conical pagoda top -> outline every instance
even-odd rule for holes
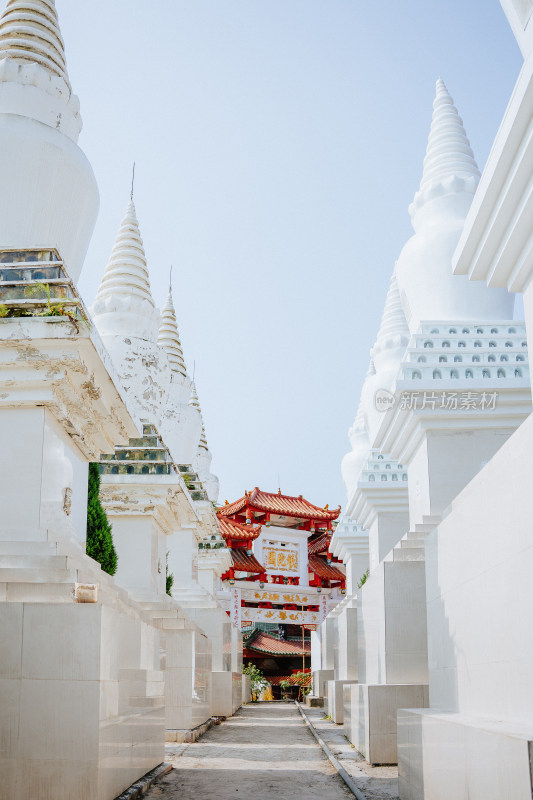
[[[191,385],[191,391],[190,398],[188,402],[188,405],[196,409],[201,415],[201,409],[194,381],[193,381]]]
[[[373,350],[373,354],[378,350],[390,344],[394,344],[399,343],[403,339],[406,346],[409,338],[409,330],[401,302],[400,295],[397,283],[396,273],[393,272],[390,282],[380,327]]]
[[[59,26],[54,0],[8,0],[6,7],[0,18],[0,58],[9,58],[23,64],[37,63],[53,75],[62,78],[70,89],[65,56],[64,45]]]
[[[480,177],[480,172],[464,128],[462,120],[443,81],[439,78],[436,83],[436,92],[433,104],[433,113],[427,148],[423,166],[423,174],[419,190],[416,195],[410,210],[412,216],[425,201],[434,195],[449,191],[454,192],[466,188],[474,192]]]
[[[77,142],[82,126],[79,99],[72,92],[67,70],[64,45],[59,26],[54,0],[9,0],[0,18],[0,81],[2,113],[34,119],[51,127]],[[45,92],[47,99],[40,97],[39,92]],[[34,87],[30,92],[26,90],[27,85]],[[13,87],[20,86],[20,91]]]
[[[202,430],[200,439],[198,447],[201,449],[208,450],[208,446],[206,436],[205,427],[206,426],[202,425]]]
[[[172,371],[186,377],[186,366],[184,360],[183,351],[179,335],[176,316],[172,296],[172,289],[170,287],[166,302],[162,311],[158,337],[158,344],[166,351]]]
[[[112,311],[129,311],[150,316],[154,313],[155,308],[150,286],[147,263],[133,199],[130,199],[119,229],[112,252],[95,299],[94,308],[95,315]]]

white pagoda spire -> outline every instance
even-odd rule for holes
[[[372,358],[376,364],[376,368],[379,370],[377,354],[387,348],[395,347],[398,343],[403,343],[403,347],[407,346],[409,337],[409,330],[402,305],[395,271],[391,277],[379,331],[377,335],[376,342],[372,350]]]
[[[9,58],[20,64],[38,63],[53,75],[62,78],[70,89],[70,85],[66,63],[64,45],[59,26],[54,0],[8,0],[6,7],[0,18],[0,59]]]
[[[112,314],[117,315],[112,326],[118,330],[109,331],[109,325],[102,325],[102,334],[110,332],[122,333],[143,338],[157,339],[158,317],[151,292],[147,262],[133,200],[130,199],[119,229],[112,251],[94,302],[93,311],[100,327],[100,316]],[[123,324],[124,315],[128,315],[127,322]],[[145,329],[148,322],[150,330],[147,334]]]
[[[158,345],[163,348],[167,354],[172,372],[178,373],[184,377],[187,375],[182,346],[179,335],[175,310],[172,297],[172,288],[170,285],[169,292],[165,305],[162,311],[158,337]]]
[[[452,275],[452,259],[480,178],[480,174],[461,119],[443,82],[440,78],[437,82],[430,130],[420,186],[409,209],[411,220],[415,233],[404,246],[396,264],[396,275],[403,309],[411,334],[417,331],[422,321],[499,320],[512,318],[513,297],[503,289],[488,289],[485,285]]]
[[[410,208],[412,218],[426,201],[443,194],[467,191],[473,195],[479,181],[480,173],[461,118],[443,81],[439,78],[436,83],[436,92],[433,104],[433,114],[426,152],[423,164],[423,173],[419,189]]]
[[[191,384],[191,392],[189,400],[188,405],[194,408],[201,414],[201,409],[194,380]]]

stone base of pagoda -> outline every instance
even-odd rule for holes
[[[399,708],[423,708],[429,705],[428,685],[412,685],[408,684],[394,685],[379,685],[349,684],[344,687],[344,723],[346,734],[351,742],[370,764],[396,764],[398,760],[397,737],[397,713]]]
[[[328,681],[327,688],[327,712],[333,722],[337,724],[343,724],[344,720],[344,686],[355,683],[358,681],[342,680],[334,680],[332,681]]]
[[[437,709],[400,709],[398,713],[398,745],[399,795],[402,800],[485,800],[495,800],[506,797],[516,800],[531,800],[531,755],[533,744],[533,729],[531,725],[518,724],[499,719],[490,720]]]
[[[212,680],[212,693],[211,710],[213,716],[218,716],[231,717],[238,709],[242,704],[242,673],[237,673],[229,671],[213,671],[211,676]]]

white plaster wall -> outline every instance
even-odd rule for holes
[[[347,607],[338,615],[337,622],[337,634],[338,646],[337,667],[335,675],[336,680],[357,680],[358,676],[357,655],[357,608]]]
[[[179,530],[167,538],[168,562],[169,572],[174,575],[174,585],[191,583],[194,579],[192,563],[198,552],[196,539],[193,530],[185,528]]]
[[[165,595],[165,537],[161,530],[150,515],[128,516],[123,515],[115,516],[110,514],[108,517],[112,525],[113,537],[118,558],[118,564],[115,579],[119,585],[129,590],[134,597],[141,599],[154,599]]]
[[[89,465],[79,454],[68,448],[65,448],[65,457],[70,460],[72,472],[72,504],[71,519],[73,527],[83,547],[85,549],[87,522],[88,488],[88,473]]]
[[[533,417],[530,416],[494,457],[455,500],[451,512],[427,542],[427,580],[430,690],[431,706],[461,711],[466,714],[496,717],[531,724],[533,703],[533,629],[530,623],[530,612],[533,605],[533,539],[531,533],[533,514],[533,466],[531,460],[533,449]]]
[[[424,562],[403,562],[385,561],[370,576],[358,594],[358,615],[357,622],[358,644],[358,683],[371,684],[422,684],[428,681],[427,661],[426,596]]]
[[[395,545],[409,529],[409,513],[398,513],[378,512],[374,521],[369,529],[369,564],[371,572],[377,566],[392,549]]]
[[[232,660],[232,635],[231,631],[232,625],[226,612],[217,607],[215,608],[187,608],[187,614],[191,620],[197,623],[210,639],[212,650],[212,672],[231,672]]]
[[[357,620],[358,662],[358,677],[359,683],[375,683],[380,684],[386,682],[385,641],[384,583],[385,579],[384,564],[380,564],[369,577],[358,593]]]
[[[165,694],[166,728],[172,730],[184,730],[193,728],[207,721],[211,714],[211,649],[208,637],[193,628],[182,630],[166,630],[162,632],[163,639],[162,644],[165,654]]]
[[[410,526],[423,522],[423,515],[434,516],[442,514],[456,496],[498,450],[508,438],[512,431],[467,429],[456,431],[428,431],[409,465],[409,492]]]
[[[2,524],[0,530],[15,538],[46,538],[45,532],[39,534],[43,447],[45,416],[45,408],[21,409],[9,409],[1,408],[0,413],[0,436],[3,452],[10,456],[0,459],[0,484],[2,488]]]

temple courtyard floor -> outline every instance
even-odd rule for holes
[[[353,795],[319,746],[295,705],[291,703],[259,703],[244,706],[232,717],[214,727],[198,741],[189,745],[167,746],[167,760],[175,767],[144,796],[152,800],[262,800],[353,800]],[[321,709],[306,709],[307,716],[358,787],[366,800],[391,800],[397,797],[396,769],[392,768],[379,768],[372,774],[345,738],[340,727],[324,719]]]

